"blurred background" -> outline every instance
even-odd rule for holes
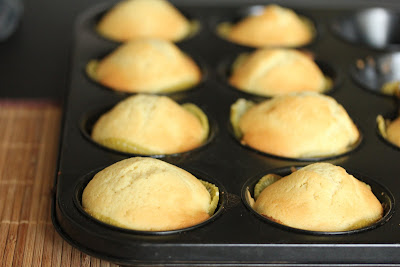
[[[73,30],[74,22],[78,15],[94,5],[106,2],[106,0],[74,0],[70,1],[54,0],[20,0],[23,7],[23,13],[15,32],[8,38],[0,42],[0,98],[49,98],[62,99],[68,87],[69,56],[72,48],[74,31]],[[225,4],[244,5],[259,3],[276,3],[293,7],[321,7],[328,6],[333,8],[337,6],[346,7],[362,7],[373,6],[390,7],[400,0],[383,0],[379,1],[373,0],[337,0],[333,1],[327,0],[286,0],[276,1],[222,0],[171,0],[172,3],[179,5],[221,5]],[[4,11],[4,5],[0,5],[0,12]],[[0,0],[8,2],[18,0]]]

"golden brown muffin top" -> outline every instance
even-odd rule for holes
[[[292,49],[272,49],[264,48],[247,55],[242,55],[238,57],[234,64],[233,71],[229,78],[229,83],[233,86],[246,92],[266,96],[282,95],[291,92],[312,91],[319,92],[323,92],[331,87],[330,79],[327,78],[310,56],[302,52]]]
[[[125,0],[118,3],[103,16],[99,22],[96,29],[100,34],[109,39],[123,42],[134,39],[148,37],[159,38],[172,41],[177,41],[185,37],[190,32],[190,22],[171,4],[165,0]]]
[[[331,97],[321,94],[313,92],[304,92],[300,93],[293,93],[275,97],[257,104],[249,105],[241,111],[242,115],[237,118],[241,141],[242,143],[260,151],[279,156],[294,158],[311,157],[331,156],[343,153],[349,150],[350,147],[359,140],[360,136],[359,131],[347,113],[346,110]],[[238,109],[234,104],[232,110],[239,110],[241,106],[246,106],[246,101],[240,99],[237,103]]]
[[[88,75],[93,79],[103,85],[115,90],[134,93],[159,93],[174,92],[188,89],[200,82],[202,76],[200,69],[192,59],[171,42],[159,39],[140,39],[125,43],[102,59],[90,61],[87,67]]]
[[[254,209],[259,213],[275,221],[288,226],[305,230],[316,231],[346,231],[361,228],[369,225],[375,222],[381,218],[383,213],[383,207],[379,201],[372,192],[370,187],[366,184],[358,180],[348,173],[341,167],[328,163],[315,163],[302,168],[287,176],[280,179],[263,190],[257,199],[254,205]]]
[[[305,23],[305,20],[300,18],[293,10],[275,5],[267,5],[261,14],[251,15],[238,22],[230,27],[227,38],[233,42],[254,47],[275,46],[284,46],[288,47],[301,46],[311,42],[314,36],[314,30],[311,23]]]
[[[162,231],[179,229],[189,227],[204,221],[210,217],[209,213],[211,197],[205,186],[193,175],[182,169],[157,159],[136,157],[120,161],[104,169],[95,175],[83,191],[82,200],[83,208],[92,216],[106,223],[125,228],[146,231]]]
[[[108,112],[102,115],[93,127],[92,136],[93,140],[108,147],[121,151],[137,154],[146,154],[150,155],[159,154],[170,154],[184,152],[198,147],[204,143],[208,136],[209,127],[206,115],[196,106],[192,105],[188,109],[180,105],[168,97],[151,95],[138,94],[130,97],[120,102]]]
[[[396,119],[389,123],[386,130],[387,132],[387,139],[391,142],[399,147],[400,147],[400,117],[397,117]]]

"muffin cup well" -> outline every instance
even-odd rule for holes
[[[376,56],[369,56],[361,59],[357,59],[350,67],[350,74],[354,81],[364,89],[368,91],[376,94],[381,95],[393,96],[393,94],[388,92],[384,92],[383,88],[391,83],[400,82],[400,52],[394,52],[392,53],[388,53]]]
[[[354,234],[374,229],[388,222],[394,213],[395,204],[395,200],[391,192],[384,186],[372,179],[363,175],[351,172],[348,172],[361,181],[367,184],[371,187],[373,193],[381,203],[384,209],[382,218],[376,222],[366,227],[347,231],[312,231],[295,228],[278,223],[256,212],[250,205],[249,192],[252,197],[254,193],[254,188],[258,181],[265,175],[269,173],[279,175],[283,177],[292,173],[293,168],[298,169],[302,167],[287,167],[270,170],[247,180],[243,185],[241,193],[242,200],[249,211],[259,219],[272,225],[288,231],[312,235],[341,235]]]
[[[126,156],[138,156],[158,158],[175,157],[185,157],[202,149],[203,149],[212,142],[218,132],[218,128],[216,120],[207,112],[204,108],[200,107],[206,115],[208,119],[209,127],[209,133],[207,138],[200,146],[195,148],[191,150],[178,153],[166,154],[155,154],[151,155],[130,153],[117,150],[107,147],[93,140],[91,136],[93,127],[99,118],[104,114],[113,108],[113,106],[108,106],[96,110],[90,111],[84,114],[81,119],[79,123],[79,127],[82,134],[87,140],[99,148],[106,151],[113,153],[120,154]]]
[[[396,49],[400,48],[400,37],[398,33],[400,29],[400,13],[395,12],[385,8],[375,7],[373,8],[366,8],[334,19],[331,23],[331,27],[334,33],[340,38],[350,43],[357,45],[361,45],[372,48],[381,50],[386,49]]]
[[[225,41],[237,47],[242,48],[256,48],[256,47],[248,45],[237,43],[228,39],[221,31],[221,25],[225,24],[232,25],[238,22],[248,16],[260,14],[265,6],[266,5],[253,5],[237,9],[230,14],[221,14],[217,17],[210,20],[209,26],[216,36]],[[320,25],[309,15],[295,9],[291,8],[295,13],[308,23],[309,23],[312,28],[313,34],[313,38],[309,43],[301,45],[296,46],[284,45],[279,45],[263,46],[266,47],[272,47],[299,48],[305,48],[313,45],[320,37],[321,32]]]
[[[92,178],[100,171],[105,168],[99,168],[99,169],[92,171],[85,175],[80,178],[77,182],[75,188],[75,193],[73,199],[75,206],[81,214],[87,218],[91,223],[102,225],[104,227],[109,228],[115,231],[120,231],[128,233],[135,235],[162,235],[177,234],[188,231],[196,229],[206,225],[212,222],[220,216],[223,212],[226,201],[227,193],[224,187],[216,180],[211,178],[205,174],[198,171],[187,168],[181,168],[189,172],[193,175],[198,179],[215,185],[219,190],[219,201],[214,213],[209,219],[198,224],[188,227],[180,229],[164,231],[148,231],[136,230],[119,227],[112,225],[108,224],[97,219],[88,214],[84,209],[82,205],[82,195],[85,188]]]
[[[250,98],[254,97],[259,98],[269,98],[275,95],[262,95],[241,90],[237,88],[229,83],[229,78],[232,73],[232,65],[236,59],[237,55],[226,59],[221,62],[218,66],[217,71],[221,81],[226,85],[226,87],[230,89],[240,93],[244,98]],[[342,76],[339,71],[337,67],[332,64],[320,59],[316,59],[315,62],[321,70],[325,76],[332,80],[332,86],[328,90],[321,92],[328,95],[331,94],[338,89],[340,85],[342,80]]]

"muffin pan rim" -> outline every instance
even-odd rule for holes
[[[183,245],[195,245],[190,248],[200,255],[207,255],[207,261],[201,258],[190,258],[175,253],[176,260],[192,265],[206,264],[210,265],[233,264],[239,261],[246,264],[267,264],[273,262],[302,263],[314,263],[318,261],[326,263],[337,263],[337,257],[342,255],[341,262],[348,262],[375,263],[382,262],[387,263],[400,262],[398,254],[392,252],[398,250],[398,239],[394,242],[394,237],[388,236],[384,239],[379,236],[374,240],[373,231],[369,231],[356,235],[348,235],[352,239],[341,239],[334,236],[327,239],[319,239],[318,236],[304,241],[303,236],[298,234],[288,236],[285,231],[281,231],[277,228],[269,232],[267,228],[268,238],[259,243],[256,237],[248,236],[243,243],[232,243],[232,240],[224,240],[216,241],[211,237],[211,242],[205,241],[204,244],[212,246],[213,250],[202,247],[203,243],[198,243],[190,238],[194,231],[189,231],[183,236],[188,239],[183,239],[183,243],[174,244],[175,237],[169,246],[175,249],[182,249]],[[57,191],[53,198],[52,221],[57,230],[63,237],[77,248],[97,257],[104,258],[123,264],[155,264],[166,263],[173,264],[167,256],[165,247],[158,243],[145,240],[143,245],[150,249],[157,248],[157,258],[149,258],[147,253],[142,253],[143,246],[134,241],[129,251],[125,250],[123,255],[117,251],[105,251],[95,243],[90,243],[76,235],[77,231],[86,230],[84,225],[80,226],[74,221],[67,221],[72,218],[70,214],[64,214],[63,189],[67,185],[71,175],[84,169],[80,164],[75,164],[76,169],[68,169],[72,165],[68,161],[70,151],[75,149],[74,144],[71,140],[71,136],[81,135],[79,131],[70,131],[75,133],[66,132],[76,125],[74,109],[77,95],[73,85],[79,84],[79,76],[75,67],[79,61],[80,47],[83,43],[81,39],[82,35],[81,28],[82,24],[78,24],[76,43],[74,53],[74,59],[72,71],[72,84],[70,88],[66,118],[64,120],[63,139],[60,145],[60,156],[58,169],[59,173],[56,179]],[[217,227],[222,225],[226,218],[239,219],[246,222],[243,218],[236,216],[242,211],[248,212],[244,205],[230,207],[233,203],[229,203],[226,212],[215,222]],[[207,166],[213,166],[213,161],[219,155],[218,153],[200,162]],[[397,227],[397,225],[385,225],[377,229],[378,233],[387,233],[389,228]],[[105,237],[101,241],[110,243],[109,249],[115,245],[113,237]],[[350,158],[349,162],[356,164],[362,153],[358,153]],[[229,162],[229,166],[235,167],[234,165],[250,168],[243,163],[233,161]],[[288,257],[279,257],[287,248],[293,253]],[[393,185],[397,183],[385,175],[381,179]],[[228,137],[229,134],[224,132],[223,125],[219,125],[221,133],[220,137]],[[86,166],[98,166],[95,160],[89,160]],[[238,173],[233,173],[232,184],[236,182]],[[280,234],[278,241],[273,237],[275,230]],[[198,232],[207,233],[211,229],[206,227]],[[194,159],[200,159],[206,154],[199,153]],[[336,96],[344,95],[344,90],[338,90]],[[367,146],[371,136],[367,135],[367,144],[364,143],[363,150]],[[190,98],[203,94],[199,92],[197,95],[187,94]],[[395,212],[395,217],[393,223],[398,222],[398,217]],[[236,194],[236,190],[229,188],[229,192]],[[256,161],[265,161],[259,157],[255,156]],[[365,130],[366,125],[361,121],[361,127]],[[196,165],[193,161],[188,160],[189,165]],[[228,261],[225,252],[231,253]],[[248,156],[253,157],[252,153],[243,152]],[[79,22],[84,21],[85,17],[81,16]],[[84,232],[85,237],[93,238]],[[96,234],[96,238],[103,238],[102,236]],[[195,42],[202,39],[197,36]],[[220,88],[213,88],[221,93]],[[217,146],[222,139],[218,138]],[[253,252],[252,258],[247,257]],[[371,253],[375,258],[368,257]],[[118,241],[124,244],[124,239]],[[245,250],[249,254],[242,254]],[[210,149],[215,152],[214,146]],[[228,165],[222,161],[223,166]],[[213,171],[218,174],[218,169]],[[136,254],[133,259],[131,254]],[[368,95],[366,99],[372,99]],[[259,224],[253,224],[256,228]],[[370,252],[366,254],[364,249]],[[265,255],[258,258],[257,255]],[[90,38],[91,43],[94,38]],[[83,101],[78,99],[78,103]],[[269,164],[277,165],[273,162]],[[211,252],[211,254],[201,254]]]

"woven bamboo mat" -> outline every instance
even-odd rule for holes
[[[59,135],[60,131],[60,121],[62,114],[60,106],[55,103],[43,101],[17,101],[1,100],[0,105],[0,243],[0,266],[117,266],[117,265],[89,256],[73,248],[59,236],[52,225],[50,213],[51,203],[51,192],[54,182],[54,176],[57,159]]]

